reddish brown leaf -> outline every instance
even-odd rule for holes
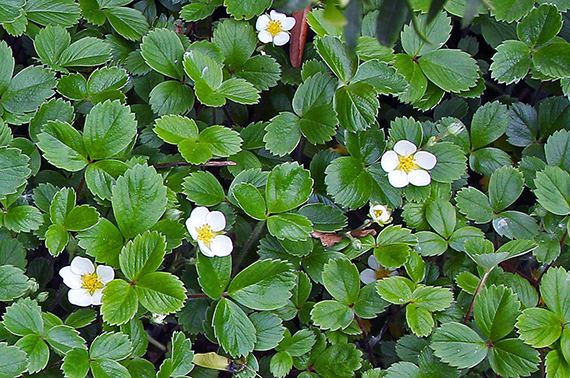
[[[310,5],[304,9],[293,13],[296,23],[294,27],[291,31],[290,54],[290,61],[292,66],[298,69],[301,65],[303,57],[303,53],[305,46],[307,37],[308,29],[308,24],[306,21],[306,16],[311,9]]]

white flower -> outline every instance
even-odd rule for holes
[[[284,14],[271,10],[269,15],[266,14],[260,15],[256,22],[256,28],[258,31],[258,37],[261,42],[266,43],[272,43],[277,46],[281,46],[286,44],[290,38],[288,31],[294,27],[296,20],[292,17],[288,17]]]
[[[59,274],[63,279],[64,284],[70,288],[68,292],[68,298],[69,302],[75,305],[84,307],[92,305],[101,305],[102,291],[106,284],[114,279],[114,272],[113,268],[103,265],[95,266],[89,259],[82,257],[76,257],[71,261],[71,265],[60,269]]]
[[[437,161],[434,155],[425,151],[417,151],[417,147],[412,142],[405,140],[400,140],[395,144],[393,149],[384,153],[381,159],[381,165],[383,170],[388,173],[388,180],[393,187],[400,188],[404,187],[410,184],[417,186],[424,186],[429,185],[431,181],[431,177],[428,171],[435,167]]]
[[[206,207],[196,207],[192,212],[186,222],[186,226],[193,239],[198,242],[199,247],[203,254],[209,257],[220,256],[220,257],[229,255],[233,249],[232,241],[228,236],[221,234],[226,225],[225,215],[218,211],[214,211],[210,212]]]
[[[164,324],[165,319],[167,315],[163,314],[160,314],[152,313],[151,317],[151,321],[155,324],[159,325]]]
[[[369,214],[373,221],[379,224],[379,225],[383,225],[389,223],[391,220],[391,212],[386,206],[378,204],[374,205],[370,206]]]
[[[377,260],[374,255],[370,255],[368,259],[368,264],[369,268],[364,269],[360,274],[360,280],[365,284],[369,284],[386,277],[397,274],[397,271],[391,271],[381,266]]]

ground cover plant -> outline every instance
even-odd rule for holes
[[[328,0],[0,0],[0,377],[300,377],[429,378],[446,377],[570,377],[570,262],[568,244],[570,205],[570,0]]]

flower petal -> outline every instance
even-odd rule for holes
[[[72,271],[70,266],[67,266],[61,269],[60,268],[59,274],[63,279],[64,284],[70,288],[73,289],[77,289],[81,288],[82,285],[81,276],[74,273]]]
[[[382,155],[381,162],[381,166],[384,171],[388,173],[394,170],[395,170],[399,163],[398,155],[394,151],[390,150],[386,152]]]
[[[274,10],[271,10],[270,13],[270,17],[272,20],[276,20],[283,21],[286,17],[286,15],[282,13],[278,12]]]
[[[187,221],[187,228],[189,223],[191,225],[190,226],[194,228],[199,227],[206,223],[207,217],[210,212],[207,207],[197,207],[192,210],[192,211],[188,220]]]
[[[103,265],[99,265],[98,267],[97,265],[97,275],[101,281],[105,284],[113,280],[114,278],[114,271],[111,267]]]
[[[368,284],[372,283],[376,281],[376,273],[373,269],[365,268],[360,274],[360,279],[364,284]]]
[[[419,151],[414,155],[414,159],[417,165],[426,170],[430,170],[434,168],[437,162],[437,161],[436,157],[432,154],[426,151]]]
[[[222,257],[231,254],[233,247],[232,240],[228,236],[224,235],[217,235],[213,240],[211,244],[211,248],[212,252],[215,256],[219,256]]]
[[[207,219],[207,224],[211,226],[212,230],[216,232],[221,231],[225,228],[226,224],[226,220],[225,217],[223,213],[219,211],[213,211],[208,214]]]
[[[367,262],[369,267],[374,270],[378,270],[380,267],[380,265],[374,254],[371,254],[368,258]]]
[[[203,242],[199,241],[198,243],[200,250],[205,256],[209,257],[213,257],[215,256],[211,249],[205,244]]]
[[[85,307],[90,306],[92,303],[92,298],[88,291],[84,289],[72,289],[68,291],[68,299],[70,303],[78,306]]]
[[[260,16],[259,16],[257,20],[256,21],[256,29],[259,31],[261,31],[266,29],[270,20],[270,18],[268,15],[264,14]]]
[[[406,140],[401,140],[397,142],[396,143],[393,148],[396,153],[402,156],[407,156],[412,154],[416,152],[417,148],[414,143],[411,142]]]
[[[92,305],[101,305],[102,303],[102,289],[99,289],[95,291],[91,297]]]
[[[258,33],[258,39],[263,43],[269,43],[273,41],[273,36],[267,31],[263,30]]]
[[[388,178],[389,182],[393,187],[398,188],[402,188],[408,185],[409,183],[408,175],[404,172],[399,170],[394,170],[388,173]]]
[[[279,32],[273,39],[273,41],[274,45],[279,46],[285,45],[288,41],[289,42],[290,37],[288,33],[281,31],[283,32]]]
[[[431,181],[431,177],[429,173],[427,171],[421,170],[415,170],[411,172],[408,175],[409,182],[413,185],[418,186],[425,186],[429,185]]]
[[[291,17],[286,17],[282,22],[282,30],[287,31],[291,30],[294,26],[295,26],[296,22],[295,18]]]
[[[72,261],[70,265],[71,271],[75,274],[80,275],[92,273],[95,271],[95,267],[93,263],[87,258],[76,256]]]

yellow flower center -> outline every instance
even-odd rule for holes
[[[377,210],[373,210],[375,218],[379,219],[382,215],[383,215],[384,211],[380,209],[375,209]]]
[[[379,280],[386,277],[389,277],[391,273],[390,270],[380,267],[379,269],[375,271],[375,275],[377,280]]]
[[[86,289],[88,291],[90,295],[93,295],[98,289],[102,289],[104,286],[103,282],[101,281],[96,273],[88,273],[90,274],[85,274],[81,276],[82,288]]]
[[[398,169],[403,171],[406,173],[408,173],[418,168],[418,166],[415,162],[414,157],[413,155],[410,155],[406,156],[399,156],[399,162]]]
[[[277,20],[270,20],[267,26],[266,30],[274,37],[280,32],[282,31],[282,26],[281,21]]]
[[[216,234],[211,227],[211,226],[206,224],[198,228],[197,229],[197,239],[207,245],[211,245],[210,244],[216,235]]]

